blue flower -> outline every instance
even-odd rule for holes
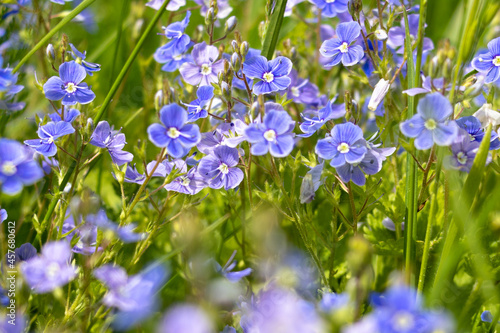
[[[160,111],[160,120],[163,125],[159,124],[153,124],[148,127],[148,134],[150,141],[154,143],[157,147],[166,147],[167,151],[172,157],[177,158],[185,156],[189,151],[193,147],[200,141],[201,137],[198,125],[192,124],[186,124],[188,120],[188,113],[181,107],[175,103],[164,106]]]
[[[354,124],[347,122],[347,123],[336,125],[331,132],[331,136],[325,138],[318,141],[315,150],[318,156],[326,160],[331,160],[330,165],[336,168],[342,166],[347,163],[353,164],[360,163],[363,159],[367,151],[366,142],[363,137],[363,133],[360,127]]]
[[[8,217],[8,214],[6,210],[4,209],[0,209],[0,224],[4,222]]]
[[[190,195],[194,195],[198,193],[207,186],[207,182],[205,178],[201,175],[199,173],[196,167],[189,170],[185,175],[181,175],[165,186],[166,190]]]
[[[58,122],[50,122],[45,125],[39,127],[37,132],[40,139],[26,140],[24,143],[35,150],[38,153],[48,157],[54,156],[57,152],[57,147],[55,141],[59,138],[63,136],[71,134],[75,132],[75,130],[70,123],[62,121]]]
[[[73,215],[70,214],[66,219],[63,224],[62,229],[62,234],[66,236],[66,240],[71,243],[73,240],[77,240],[72,249],[72,252],[84,255],[90,255],[96,252],[101,250],[101,248],[97,246],[97,225],[91,220],[87,220],[83,224],[81,216],[78,222],[78,227],[76,224]]]
[[[77,103],[83,104],[87,104],[93,101],[95,97],[95,95],[86,83],[82,83],[86,76],[86,72],[85,68],[74,61],[70,61],[62,64],[59,68],[59,73],[60,77],[52,77],[44,84],[43,88],[46,98],[53,101],[62,100],[62,105],[73,105]]]
[[[448,121],[449,116],[453,114],[453,109],[450,103],[445,97],[438,93],[433,93],[420,100],[417,109],[417,114],[410,119],[400,124],[400,129],[403,134],[411,138],[416,138],[414,143],[416,148],[420,150],[430,149],[434,143],[440,146],[448,146],[453,142],[459,129],[453,121]]]
[[[281,56],[269,61],[264,56],[257,55],[246,60],[243,65],[243,72],[248,78],[261,80],[253,84],[253,93],[257,95],[270,93],[286,89],[291,83],[291,79],[288,76],[292,69],[292,63],[288,58]]]
[[[237,263],[235,259],[233,262],[233,260],[237,252],[238,251],[234,250],[231,256],[223,267],[218,263],[214,261],[216,271],[225,277],[231,282],[237,282],[241,280],[242,278],[247,276],[251,274],[252,270],[251,268],[247,268],[242,270],[243,271],[232,271],[236,266]]]
[[[67,107],[69,108],[65,108],[64,113],[64,121],[61,117],[61,108],[58,112],[50,114],[49,113],[49,118],[54,122],[58,122],[62,121],[66,122],[71,123],[80,115],[80,111],[76,109]]]
[[[223,187],[227,190],[237,187],[240,184],[244,177],[243,171],[236,167],[239,161],[239,153],[237,149],[224,146],[218,146],[210,154],[202,158],[198,167],[198,171],[208,182],[209,187],[216,189],[219,189]]]
[[[289,76],[291,80],[291,84],[288,88],[287,95],[288,98],[292,98],[294,102],[299,103],[308,104],[312,104],[316,102],[318,98],[319,92],[317,86],[313,84],[306,79],[299,78],[296,70],[293,68]]]
[[[387,45],[396,51],[396,54],[402,55],[404,52],[405,37],[406,35],[404,18],[401,18],[401,27],[395,26],[389,30],[388,35]],[[418,36],[419,22],[419,14],[412,14],[408,15],[409,27],[409,32],[412,40],[417,40]],[[423,43],[423,50],[424,54],[434,49],[433,41],[429,38],[425,37]],[[416,50],[414,52],[416,55]]]
[[[64,5],[66,1],[67,2],[71,2],[74,0],[49,0],[52,2],[57,4]]]
[[[189,62],[193,62],[192,55],[183,53],[181,54],[176,54],[168,50],[163,50],[160,46],[157,50],[154,55],[154,60],[163,65],[161,69],[166,72],[173,72],[180,68],[184,63]]]
[[[12,68],[3,68],[3,59],[0,54],[0,93],[4,93],[3,94],[2,98],[6,98],[4,100],[0,99],[0,110],[17,111],[24,109],[26,103],[22,102],[14,103],[11,101],[15,96],[15,95],[25,88],[20,85],[16,85],[18,78],[18,74],[14,74]]]
[[[118,310],[114,315],[113,328],[119,331],[125,331],[152,315],[158,309],[158,300],[157,293],[163,285],[168,275],[165,267],[158,263],[153,263],[137,274],[129,277],[123,268],[119,266],[107,265],[102,266],[94,270],[94,276],[108,287],[108,292],[104,295],[103,303]]]
[[[37,251],[35,247],[30,243],[26,243],[15,249],[15,260],[14,264],[17,264],[26,261],[31,260],[31,259],[36,257],[37,253]],[[8,257],[8,254],[5,256]]]
[[[284,111],[280,111],[272,110],[265,114],[263,123],[253,123],[245,130],[245,136],[248,142],[252,143],[251,150],[252,154],[258,156],[266,154],[270,152],[273,157],[285,157],[290,154],[293,149],[294,144],[293,133],[292,131],[295,123],[289,115]]]
[[[186,5],[186,0],[170,0],[166,8],[166,10],[171,11],[176,11],[183,6]],[[165,1],[166,0],[152,0],[145,4],[155,10],[159,10]]]
[[[71,54],[73,58],[77,63],[82,65],[89,76],[93,76],[93,73],[101,70],[101,65],[98,64],[85,61],[86,57],[86,51],[82,53],[72,44],[70,42],[70,46],[72,50]]]
[[[214,87],[210,86],[200,86],[197,91],[197,99],[186,105],[188,108],[188,122],[193,122],[201,118],[206,118],[208,115],[207,107],[214,96]]]
[[[348,9],[347,5],[349,0],[309,0],[309,1],[317,6],[317,7],[323,11],[321,11],[322,15],[329,18],[337,16],[338,13],[342,13],[347,11]]]
[[[350,300],[349,294],[345,292],[340,294],[338,294],[331,292],[329,292],[324,294],[319,304],[319,308],[324,312],[330,313],[341,309],[345,307],[349,304],[349,298]]]
[[[330,120],[337,119],[345,116],[346,112],[344,103],[340,104],[334,104],[336,98],[332,98],[334,99],[329,100],[326,106],[320,109],[319,111],[315,110],[308,110],[300,115],[304,120],[304,122],[300,124],[300,129],[305,133],[298,136],[305,137],[310,137],[326,123]]]
[[[316,191],[320,188],[319,187],[323,182],[321,178],[322,173],[324,166],[324,161],[309,170],[304,177],[301,185],[300,192],[300,201],[302,204],[311,202],[314,200]]]
[[[69,243],[66,241],[48,242],[42,249],[41,256],[28,260],[21,265],[21,269],[26,282],[32,289],[34,293],[46,293],[51,291],[66,284],[75,278],[77,274],[77,270],[70,262],[72,256]]]
[[[449,157],[451,166],[456,169],[467,172],[469,172],[473,164],[473,162],[480,144],[478,141],[471,141],[470,135],[464,129],[460,129],[454,142],[451,144],[452,156]],[[487,164],[491,159],[489,157]]]
[[[119,239],[124,243],[129,243],[136,242],[145,238],[146,234],[144,233],[137,233],[133,230],[137,227],[133,224],[129,224],[124,226],[120,226],[115,223],[108,218],[105,211],[101,209],[97,214],[90,214],[86,217],[86,221],[92,229],[92,231],[95,226],[97,232],[97,227],[102,228],[100,229],[111,231],[118,236]],[[92,236],[88,239],[94,244],[92,244],[94,248],[91,252],[95,252],[96,243],[95,242],[96,238],[93,236],[93,230],[92,232]],[[87,242],[88,245],[90,242]]]
[[[337,37],[324,41],[320,49],[321,54],[326,57],[331,59],[323,65],[328,68],[338,65],[341,61],[344,66],[352,66],[360,62],[364,55],[363,47],[354,44],[359,36],[361,31],[361,28],[357,22],[347,22],[345,23],[340,23],[336,29],[336,33]]]
[[[488,53],[480,54],[473,59],[472,63],[473,68],[482,73],[486,74],[485,83],[490,83],[498,81],[500,78],[500,37],[494,39],[488,43]]]
[[[461,128],[467,131],[470,136],[471,140],[478,142],[481,142],[485,134],[484,129],[483,129],[480,121],[476,117],[472,116],[466,116],[468,117],[463,117],[456,120],[457,125]],[[492,131],[491,134],[490,150],[496,150],[500,148],[500,141],[496,132]]]
[[[202,310],[199,306],[185,303],[181,304],[178,304],[169,309],[162,321],[161,320],[160,326],[157,332],[172,333],[210,333],[215,332],[213,324],[210,318],[205,311]]]
[[[122,150],[126,143],[126,139],[124,134],[117,131],[113,131],[107,121],[100,121],[96,127],[91,137],[90,144],[100,148],[106,148],[111,156],[113,163],[119,166],[124,164],[133,160],[133,155],[130,153]]]
[[[2,186],[2,191],[7,194],[13,195],[19,193],[22,189],[24,185],[32,185],[43,177],[43,171],[33,159],[32,154],[27,148],[16,141],[7,139],[0,139],[0,183]]]
[[[217,77],[218,73],[222,71],[224,67],[223,59],[216,61],[219,57],[219,51],[217,47],[202,42],[202,43],[194,45],[191,55],[194,63],[189,62],[183,63],[179,70],[185,82],[195,86],[200,85],[202,86],[217,82],[218,78]]]
[[[191,12],[187,10],[185,18],[182,21],[173,23],[163,28],[164,32],[165,33],[161,34],[165,36],[172,41],[159,48],[164,52],[169,52],[173,55],[179,55],[185,52],[191,42],[191,38],[186,34],[184,32],[189,23]]]

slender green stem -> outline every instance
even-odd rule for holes
[[[80,13],[94,2],[97,0],[85,0],[72,11],[58,24],[39,41],[18,64],[13,70],[14,73],[18,71],[28,60],[37,51],[43,46],[60,30],[69,22]]]
[[[281,27],[287,3],[287,0],[277,0],[274,6],[274,12],[272,13],[270,22],[263,45],[261,54],[269,60],[271,60],[273,56],[278,40]]]

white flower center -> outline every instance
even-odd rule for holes
[[[208,64],[203,64],[201,67],[201,73],[204,75],[208,75],[212,73],[212,69],[210,65]]]
[[[326,0],[326,3],[333,3],[336,1],[334,0]]]
[[[348,144],[346,143],[340,143],[342,144],[338,145],[337,149],[339,152],[344,154],[349,152],[350,150],[350,148]]]
[[[466,164],[468,159],[465,153],[463,152],[459,152],[457,155],[457,160],[460,164],[464,165]]]
[[[73,93],[77,90],[77,86],[74,83],[70,82],[66,85],[66,89],[65,90],[69,93]]]
[[[50,144],[52,144],[54,142],[54,138],[51,136],[49,136],[48,140],[47,138],[47,143]]]
[[[496,56],[493,60],[493,65],[498,66],[496,67],[500,66],[500,55],[498,56]]]
[[[269,83],[273,81],[274,79],[274,74],[270,72],[265,72],[263,76],[263,80]]]
[[[180,132],[177,128],[173,127],[171,127],[167,130],[167,134],[170,138],[175,139],[179,137],[180,136]]]
[[[339,49],[341,53],[346,53],[348,52],[348,48],[349,46],[347,42],[343,42],[341,46],[340,45]]]
[[[434,130],[437,126],[437,122],[433,119],[429,119],[427,120],[426,120],[424,125],[426,129],[430,130]]]
[[[276,132],[274,130],[270,129],[264,133],[264,138],[268,141],[274,142],[276,139]]]
[[[413,316],[409,313],[405,312],[401,312],[396,314],[393,318],[394,325],[393,327],[398,331],[407,331],[413,327],[414,325],[414,320]]]
[[[300,95],[299,90],[299,88],[297,87],[292,87],[291,90],[291,92],[294,97],[298,97]]]
[[[173,55],[173,59],[177,61],[182,60],[183,56],[182,54],[174,56]]]
[[[1,169],[3,174],[7,176],[11,176],[15,174],[16,174],[17,170],[16,165],[15,166],[12,162],[6,161],[8,162],[4,162]]]
[[[190,183],[190,179],[187,177],[183,176],[182,178],[181,176],[181,185],[184,186],[188,186]]]
[[[225,175],[228,174],[229,170],[229,167],[224,163],[220,163],[222,164],[218,167],[218,171],[219,169],[221,173]]]
[[[57,263],[53,262],[46,267],[46,275],[48,279],[52,279],[57,277],[59,275],[60,271],[60,267]]]

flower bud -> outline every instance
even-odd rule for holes
[[[238,54],[236,52],[232,54],[231,59],[231,65],[234,71],[237,72],[238,72],[241,66],[241,60]]]
[[[46,49],[46,55],[48,59],[51,64],[54,63],[55,59],[55,50],[53,45],[51,44],[49,44]]]
[[[382,79],[376,84],[376,85],[373,93],[370,99],[370,101],[368,105],[368,109],[372,111],[375,111],[383,100],[385,96],[389,90],[390,86],[390,82],[388,80]]]
[[[223,98],[227,101],[230,101],[232,97],[231,90],[228,84],[224,81],[221,84],[221,90]]]
[[[239,52],[239,45],[237,41],[235,40],[234,39],[231,43],[231,46],[233,50],[233,52]]]
[[[205,24],[208,25],[212,25],[215,21],[215,17],[214,8],[210,7],[207,11],[205,19]]]
[[[164,104],[164,95],[163,90],[158,90],[155,95],[154,100],[154,101],[155,108],[158,112]]]
[[[387,39],[388,37],[388,36],[387,32],[383,29],[378,29],[374,31],[374,34],[377,39],[382,41]]]
[[[237,22],[238,22],[236,17],[235,16],[231,16],[225,23],[225,33],[226,35],[231,32],[236,28]]]
[[[240,48],[240,52],[243,57],[247,54],[249,49],[249,45],[247,41],[243,41],[245,42],[241,43]]]

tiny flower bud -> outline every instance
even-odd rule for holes
[[[207,10],[207,11],[205,19],[205,24],[208,25],[212,25],[215,21],[215,17],[214,8],[212,7]]]
[[[236,52],[232,54],[231,59],[231,65],[233,69],[235,72],[239,71],[239,70],[241,66],[241,61],[239,56]]]
[[[246,56],[246,53],[247,55],[249,49],[249,45],[248,42],[244,41],[241,45],[240,48],[240,52],[242,56]]]
[[[233,52],[239,52],[239,45],[237,41],[235,40],[234,39],[231,43],[231,46],[233,50]]]
[[[158,112],[164,104],[164,95],[163,90],[158,90],[155,95],[154,100],[154,101],[155,108]]]
[[[373,93],[370,99],[370,101],[368,105],[368,109],[372,111],[375,111],[384,98],[388,91],[390,87],[390,82],[387,80],[381,79],[376,85]]]
[[[49,44],[46,49],[46,55],[48,59],[51,64],[55,61],[55,50],[53,45],[51,44]]]
[[[223,96],[226,101],[230,101],[232,96],[231,95],[231,90],[229,86],[226,82],[223,81],[221,85],[221,89],[222,93]]]
[[[225,23],[225,34],[227,34],[233,31],[235,28],[238,22],[236,17],[235,16],[231,16]]]
[[[382,41],[387,39],[388,37],[388,36],[387,32],[383,29],[376,29],[374,33],[377,39]]]

